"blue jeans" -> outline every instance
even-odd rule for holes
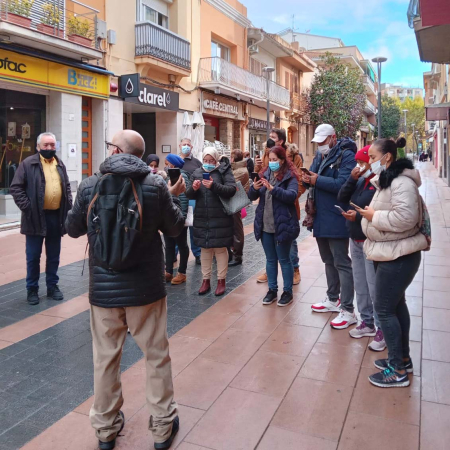
[[[274,233],[262,232],[262,243],[266,258],[266,273],[267,273],[269,289],[274,291],[278,290],[277,278],[278,276],[278,262],[280,263],[283,279],[284,286],[283,291],[290,293],[292,293],[294,272],[293,265],[291,260],[290,253],[292,242],[288,241],[277,244]]]
[[[27,276],[26,281],[27,289],[33,289],[37,290],[39,288],[40,266],[40,262],[43,244],[45,239],[46,259],[46,282],[47,288],[55,286],[59,280],[57,273],[60,261],[61,241],[61,231],[59,214],[59,210],[54,211],[45,211],[46,226],[47,230],[46,236],[26,235],[26,246]]]
[[[195,244],[193,238],[193,227],[189,227],[190,240],[192,255],[193,253],[194,257],[199,257],[201,254],[201,248],[196,245]]]
[[[294,269],[299,268],[299,262],[298,249],[297,240],[293,240],[291,245],[290,252],[290,256],[292,263]]]

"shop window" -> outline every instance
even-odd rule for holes
[[[161,13],[148,6],[143,4],[142,7],[142,20],[147,21],[149,21],[160,26],[164,28],[168,28],[168,17]]]
[[[211,57],[218,57],[227,61],[230,61],[230,49],[222,44],[214,41],[212,41],[211,44]]]

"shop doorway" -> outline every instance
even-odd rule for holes
[[[44,131],[45,125],[46,97],[43,95],[32,94],[11,90],[0,89],[0,194],[7,194],[17,168],[21,161],[35,153],[37,136]]]
[[[212,142],[219,140],[219,119],[212,117],[208,117],[204,116],[205,127],[204,134],[205,136],[205,140]]]
[[[156,153],[156,117],[155,113],[132,113],[132,129],[140,134],[144,138],[146,148],[145,153],[142,159],[145,161],[148,155]]]
[[[89,97],[82,97],[82,180],[92,175],[92,99]]]

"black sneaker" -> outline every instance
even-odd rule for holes
[[[39,304],[39,301],[38,290],[34,289],[29,289],[27,292],[27,301],[29,305],[35,305]]]
[[[277,299],[277,291],[269,290],[263,300],[263,305],[269,305],[276,301]]]
[[[289,305],[289,304],[293,302],[293,294],[288,292],[283,292],[283,293],[280,299],[277,303],[278,306],[280,307],[284,307]]]
[[[389,366],[388,359],[379,359],[374,362],[375,367],[381,370],[386,370]],[[413,373],[413,364],[411,358],[409,361],[404,363],[405,368],[407,373]]]
[[[406,373],[402,375],[389,366],[388,368],[381,372],[372,375],[368,377],[370,383],[378,387],[384,388],[399,387],[406,387],[410,385],[408,374]]]
[[[230,267],[239,266],[237,265],[242,265],[242,258],[236,257],[234,256],[230,262],[229,260],[228,266]]]
[[[52,299],[56,301],[60,301],[64,299],[63,293],[62,293],[57,285],[55,285],[55,286],[47,288],[47,297]]]
[[[116,439],[119,435],[119,433],[123,430],[125,421],[124,414],[121,410],[119,413],[122,417],[123,421],[122,425],[116,436],[117,437],[112,440],[107,442],[100,441],[99,439],[99,449],[102,450],[111,450],[115,448],[116,443]]]
[[[177,416],[174,420],[173,422],[171,435],[170,436],[167,440],[162,443],[154,443],[154,446],[155,450],[166,450],[170,448],[172,444],[175,437],[179,430],[179,417]]]
[[[197,256],[195,257],[196,265],[201,265],[201,258],[200,256]]]

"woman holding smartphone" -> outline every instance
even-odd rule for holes
[[[369,206],[375,193],[375,188],[370,181],[375,176],[370,169],[369,145],[356,152],[355,159],[357,164],[346,182],[339,191],[337,199],[340,203],[348,203],[353,206],[346,212],[341,213],[347,219],[346,223],[350,238],[350,250],[352,262],[352,268],[356,294],[356,300],[361,319],[358,325],[349,332],[350,336],[357,339],[365,337],[374,337],[368,348],[375,351],[383,351],[386,347],[379,321],[373,306],[375,295],[375,271],[373,261],[367,259],[364,254],[363,248],[366,238],[361,227],[362,215],[357,211]]]
[[[231,167],[229,163],[219,163],[219,155],[215,147],[206,147],[203,152],[203,166],[194,171],[191,178],[192,185],[186,192],[187,197],[196,201],[196,206],[194,212],[194,222],[193,227],[195,244],[201,248],[201,262],[203,282],[198,295],[206,295],[211,289],[211,277],[213,257],[216,256],[218,282],[215,295],[219,296],[225,294],[226,284],[225,280],[228,268],[228,248],[233,246],[233,216],[226,215],[220,198],[228,199],[234,196],[236,192],[236,184]]]
[[[428,239],[421,231],[423,207],[418,188],[421,184],[420,174],[414,167],[413,162],[406,158],[397,159],[397,148],[402,146],[402,140],[380,139],[373,143],[369,150],[371,169],[375,176],[371,181],[376,189],[371,205],[358,211],[363,216],[362,229],[367,238],[364,244],[364,249],[367,259],[374,261],[376,274],[375,285],[375,309],[379,319],[388,350],[388,359],[375,360],[375,366],[382,371],[370,376],[369,381],[377,387],[404,387],[410,384],[408,374],[413,372],[413,366],[410,356],[409,340],[410,318],[405,295],[406,290],[413,280],[421,264],[421,251],[428,248]]]
[[[261,240],[266,257],[266,272],[270,289],[263,300],[263,305],[269,305],[277,301],[278,293],[277,277],[278,273],[278,262],[281,267],[284,285],[282,294],[277,304],[282,307],[290,304],[293,300],[293,280],[294,270],[290,255],[292,241],[298,237],[300,229],[295,205],[298,195],[298,188],[299,175],[294,166],[287,158],[285,149],[279,145],[270,149],[267,166],[260,173],[260,180],[254,182],[248,194],[250,200],[254,201],[260,199],[255,216],[254,230],[256,239]]]

